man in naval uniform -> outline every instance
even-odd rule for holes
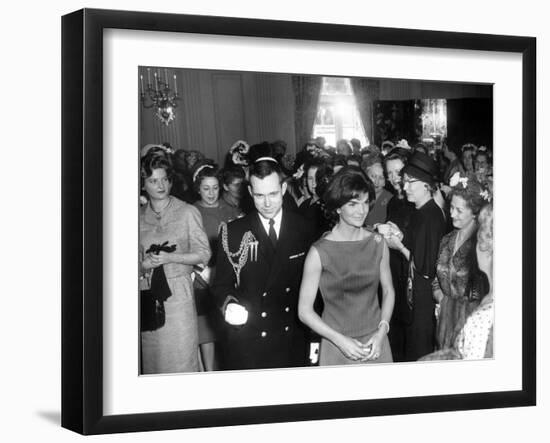
[[[282,208],[283,196],[286,190],[286,183],[281,183],[281,167],[272,157],[261,157],[251,165],[249,190],[254,202],[255,210],[242,218],[237,219],[222,227],[219,240],[216,274],[212,289],[217,304],[224,318],[220,341],[222,349],[222,369],[251,369],[305,366],[308,352],[305,335],[306,327],[298,320],[297,305],[304,260],[312,241],[311,232],[305,220],[298,215]]]

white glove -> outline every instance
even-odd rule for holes
[[[206,266],[199,275],[200,275],[203,280],[208,284],[210,284],[211,276],[212,272],[212,268],[208,266]]]
[[[231,302],[227,304],[224,316],[225,321],[229,324],[237,326],[243,325],[247,322],[248,316],[248,312],[245,307],[239,304]]]
[[[387,224],[378,224],[376,228],[377,230],[382,236],[386,237],[390,235],[391,230],[391,226]]]
[[[389,235],[393,235],[396,236],[401,242],[403,239],[404,235],[397,225],[394,223],[390,221],[387,224],[388,227],[389,225]]]

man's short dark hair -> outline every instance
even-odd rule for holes
[[[281,167],[279,163],[273,159],[267,159],[254,162],[250,168],[250,177],[254,176],[260,179],[263,179],[275,172],[281,180],[282,175],[282,171]]]

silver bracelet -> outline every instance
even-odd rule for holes
[[[388,334],[390,329],[389,323],[385,320],[381,320],[378,325],[378,328],[379,330],[382,325],[385,325],[387,329],[386,332],[386,334]]]

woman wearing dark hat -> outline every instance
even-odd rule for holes
[[[414,204],[408,201],[403,189],[402,176],[401,172],[408,161],[411,151],[407,149],[397,147],[391,150],[384,159],[384,169],[390,185],[393,191],[393,195],[387,206],[387,219],[385,224],[378,225],[377,230],[386,237],[393,232],[406,232],[415,208]],[[398,250],[390,249],[390,266],[395,293],[395,298],[406,305],[407,281],[409,267],[407,258]],[[390,331],[388,335],[392,350],[394,361],[400,362],[404,360],[403,324],[398,315],[398,311],[394,309],[390,325]]]
[[[434,350],[435,320],[435,304],[432,293],[432,283],[435,273],[440,241],[445,232],[445,219],[441,209],[432,198],[436,185],[437,165],[429,156],[421,152],[414,152],[406,165],[402,170],[403,187],[408,201],[414,204],[415,208],[411,216],[410,223],[403,233],[399,232],[387,237],[388,245],[402,254],[409,264],[408,289],[406,299],[396,300],[396,316],[400,325],[404,361],[414,361]]]

